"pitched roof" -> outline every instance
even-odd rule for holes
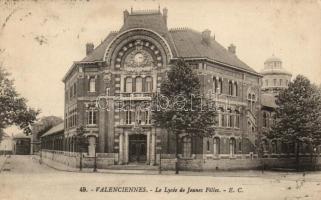
[[[144,28],[153,30],[159,33],[166,33],[168,29],[167,28],[166,24],[162,15],[160,12],[145,13],[141,13],[137,12],[139,13],[133,13],[128,15],[120,31],[120,32],[131,29],[136,28]]]
[[[117,34],[117,32],[112,32],[108,34],[108,35],[101,44],[96,47],[91,54],[90,54],[80,61],[83,62],[88,62],[101,61],[103,60],[105,51],[107,47]]]
[[[231,53],[225,48],[221,45],[213,38],[211,37],[209,43],[205,43],[202,39],[202,33],[189,29],[178,29],[172,30],[170,32],[174,41],[179,57],[195,57],[199,58],[202,57],[217,61],[243,69],[252,72],[256,73],[256,71],[254,70],[238,58],[235,54]]]
[[[117,35],[127,30],[135,28],[145,28],[150,29],[157,32],[163,36],[168,42],[174,53],[174,56],[178,57],[189,58],[205,58],[225,64],[254,73],[258,73],[242,61],[234,54],[230,52],[224,47],[217,42],[214,38],[211,38],[209,43],[205,43],[202,39],[202,33],[200,32],[185,28],[186,29],[175,29],[168,31],[166,23],[164,18],[160,12],[155,13],[135,13],[129,14],[125,20],[123,25],[119,32],[112,32],[107,36],[103,42],[94,49],[92,53],[80,61],[83,62],[88,62],[103,61],[105,51],[108,46]]]
[[[45,133],[40,137],[43,137],[55,134],[60,133],[64,131],[64,124],[63,122],[55,126],[50,129]]]
[[[262,97],[261,102],[262,106],[273,108],[276,108],[277,107],[276,102],[275,104],[276,99],[275,95],[271,94],[262,94]]]

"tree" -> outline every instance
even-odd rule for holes
[[[278,96],[276,101],[277,107],[275,114],[276,119],[271,132],[270,138],[276,138],[286,143],[296,144],[296,159],[297,167],[299,167],[299,151],[300,143],[307,143],[314,146],[320,143],[320,117],[321,99],[316,87],[312,85],[308,79],[302,75],[298,75],[294,81],[290,83],[288,88],[280,92]]]
[[[215,108],[211,107],[211,101],[205,98],[205,96],[201,94],[201,87],[199,78],[193,71],[190,66],[185,63],[184,60],[180,59],[176,61],[168,72],[166,79],[161,83],[160,94],[155,95],[154,102],[156,102],[156,107],[153,111],[152,117],[155,124],[160,127],[167,130],[168,133],[175,135],[176,145],[176,162],[175,169],[176,173],[179,173],[178,164],[178,152],[179,138],[182,133],[186,134],[190,137],[207,137],[214,134],[214,126],[216,113]]]
[[[36,116],[39,114],[39,110],[36,110],[29,107],[26,105],[27,100],[18,94],[15,89],[13,80],[9,78],[10,74],[4,69],[0,65],[0,130],[12,125],[16,125],[25,131],[23,132],[28,135],[31,131],[31,124],[36,120]]]
[[[37,134],[37,139],[41,139],[39,138],[50,129],[55,126],[63,122],[63,119],[59,117],[55,116],[47,116],[43,117],[36,123],[32,126],[33,128],[33,134]]]

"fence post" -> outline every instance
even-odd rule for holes
[[[82,157],[83,155],[81,151],[80,153],[80,165],[79,166],[81,172],[82,170]]]

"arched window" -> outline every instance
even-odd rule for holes
[[[230,127],[234,127],[234,119],[233,121],[234,117],[234,116],[231,109],[229,111],[228,119],[229,118],[228,122],[228,126]]]
[[[247,99],[248,101],[248,106],[251,111],[253,111],[254,105],[256,101],[256,96],[254,92],[252,91],[253,92],[249,92],[248,95]]]
[[[272,150],[272,154],[276,154],[277,152],[277,141],[275,140],[274,139],[271,143]]]
[[[281,152],[284,153],[288,153],[288,147],[287,143],[283,142],[281,144]]]
[[[127,77],[125,80],[125,92],[132,92],[132,78],[131,77]]]
[[[186,136],[182,138],[182,153],[183,157],[190,157],[191,155],[191,138],[187,136]]]
[[[269,144],[268,146],[268,141],[265,139],[263,139],[262,142],[263,150],[264,152],[268,152],[269,148],[268,149]]]
[[[220,154],[220,138],[216,137],[215,136],[213,143],[213,151],[214,155],[216,155]]]
[[[236,128],[240,128],[240,114],[238,110],[235,110],[235,115],[236,113],[235,118],[235,126]]]
[[[233,95],[233,85],[232,81],[229,81],[229,95]]]
[[[229,147],[230,155],[233,156],[236,152],[236,142],[234,138],[231,138],[230,141]]]
[[[283,80],[281,79],[279,79],[279,85],[282,86],[283,82]]]
[[[224,127],[225,125],[224,109],[223,108],[219,108],[219,125],[220,127]]]
[[[217,93],[218,87],[218,82],[216,77],[214,75],[213,80],[213,93]]]
[[[145,80],[145,92],[152,92],[153,88],[152,81],[152,77],[146,77]]]
[[[221,78],[219,78],[218,83],[219,90],[218,93],[221,94],[223,93],[223,82]]]
[[[237,96],[238,96],[238,86],[236,81],[233,86],[234,86],[234,90],[233,88],[234,94],[232,95]]]
[[[210,151],[210,144],[209,140],[207,140],[206,145],[207,152],[208,151]]]
[[[96,79],[93,77],[89,79],[89,92],[95,92],[96,90]]]
[[[142,77],[136,77],[136,92],[142,92],[142,83],[143,85],[142,81],[143,81]]]
[[[264,111],[263,116],[263,127],[267,127],[268,126],[267,123],[267,115]]]

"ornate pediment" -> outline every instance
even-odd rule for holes
[[[163,59],[160,51],[155,45],[148,41],[140,40],[134,40],[125,45],[121,48],[120,49],[117,54],[115,65],[116,68],[122,68],[122,70],[133,72],[150,71],[154,68],[159,68],[163,66]]]

